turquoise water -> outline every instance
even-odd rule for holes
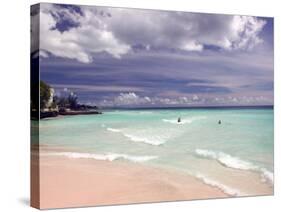
[[[119,110],[105,112],[101,115],[90,115],[72,116],[40,121],[40,144],[70,147],[71,151],[56,153],[60,155],[75,158],[92,158],[98,160],[108,160],[113,162],[117,160],[125,160],[132,163],[139,163],[187,173],[201,180],[205,183],[219,188],[230,195],[254,195],[265,190],[272,189],[273,185],[273,152],[274,148],[273,135],[273,109],[267,109],[153,109],[143,110]],[[181,123],[177,122],[178,117],[181,117]],[[222,124],[218,124],[218,120],[222,120]]]

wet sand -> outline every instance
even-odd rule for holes
[[[137,163],[132,163],[124,161],[104,161],[89,159],[76,159],[58,156],[40,155],[40,209],[69,207],[92,206],[138,203],[169,201],[192,200],[197,199],[220,198],[227,197],[227,195],[218,189],[207,185],[193,177],[183,174],[147,166]]]

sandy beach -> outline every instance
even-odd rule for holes
[[[102,161],[90,159],[74,159],[58,156],[50,156],[42,154],[40,157],[40,209],[70,207],[108,205],[136,203],[171,201],[200,199],[228,197],[223,192],[216,188],[209,186],[190,176],[145,166],[141,164],[131,163],[124,161]]]

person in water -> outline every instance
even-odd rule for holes
[[[221,124],[221,120],[220,121],[219,119],[218,124]]]
[[[181,118],[179,117],[177,122],[180,123],[181,122]]]

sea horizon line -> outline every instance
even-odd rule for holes
[[[126,106],[108,107],[99,107],[100,109],[105,110],[112,110],[116,109],[121,110],[148,110],[153,109],[157,110],[166,109],[273,109],[274,107],[274,105],[225,105],[221,106],[158,106],[154,107],[148,106],[141,107],[143,106],[131,107]]]

